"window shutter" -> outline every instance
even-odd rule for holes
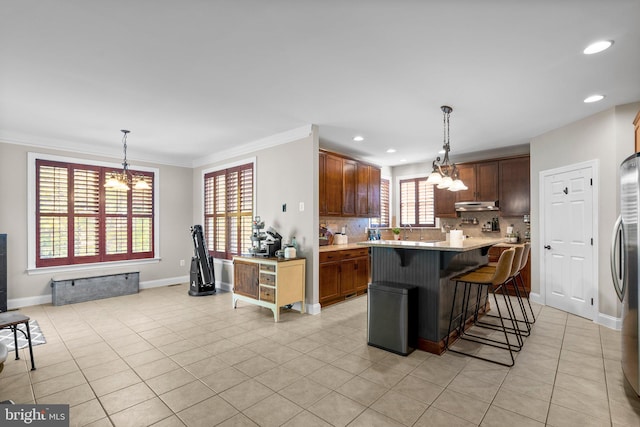
[[[132,232],[132,253],[145,253],[153,251],[153,187],[154,185],[152,176],[146,176],[146,180],[150,188],[146,189],[136,189],[134,185],[131,190],[132,200],[132,205],[131,214],[132,222],[131,226]]]
[[[82,169],[75,167],[73,169],[73,203],[74,223],[73,227],[74,233],[74,257],[95,257],[99,255],[100,244],[99,243],[100,219],[100,174],[98,169]]]
[[[68,168],[64,166],[57,166],[40,161],[37,165],[37,206],[36,219],[38,227],[37,240],[37,258],[43,260],[64,259],[68,257],[68,227],[69,177]],[[50,263],[47,265],[56,265]]]
[[[410,179],[400,181],[400,225],[407,225],[429,227],[435,226],[434,197],[434,190],[432,185],[426,183],[427,177],[422,178]]]

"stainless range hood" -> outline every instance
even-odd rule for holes
[[[498,201],[470,201],[468,202],[455,202],[455,210],[459,212],[482,211],[499,211]]]

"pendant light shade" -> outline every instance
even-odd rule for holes
[[[444,155],[442,161],[439,155],[432,163],[433,169],[427,180],[428,184],[436,185],[438,189],[447,189],[454,192],[469,189],[457,175],[457,169],[455,164],[449,161],[450,144],[449,131],[449,118],[452,108],[446,105],[441,107],[443,114],[443,151]]]
[[[127,136],[130,131],[128,130],[121,130],[123,137],[122,139],[124,155],[123,164],[122,162],[123,168],[121,172],[112,172],[107,179],[104,187],[118,190],[127,191],[131,189],[130,184],[133,183],[133,188],[137,190],[151,189],[151,187],[143,175],[134,175],[133,177],[129,169],[129,165],[127,161]]]

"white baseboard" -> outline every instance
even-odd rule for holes
[[[223,282],[217,282],[216,284],[216,288],[226,291],[231,292],[233,289],[233,285],[229,283]]]
[[[621,330],[622,323],[622,319],[601,313],[598,313],[597,317],[595,321],[596,323],[607,327],[616,330]]]
[[[189,283],[189,276],[178,276],[180,277],[169,278],[139,282],[139,289],[147,289],[166,286],[185,283]]]
[[[321,305],[318,303],[314,304],[306,304],[305,306],[307,314],[316,315],[321,313]]]
[[[529,297],[530,301],[534,302],[541,305],[545,305],[545,303],[541,297],[540,294],[536,293],[530,292]]]
[[[49,295],[45,295],[30,297],[10,299],[7,302],[7,308],[10,310],[25,307],[46,304],[52,304],[52,297],[50,293]]]

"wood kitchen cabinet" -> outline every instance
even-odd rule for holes
[[[356,202],[357,168],[357,162],[353,160],[343,159],[342,169],[343,185],[343,192],[342,215],[345,216],[356,216]]]
[[[259,265],[255,263],[238,260],[234,260],[234,293],[257,299],[259,295]]]
[[[459,177],[465,184],[469,189],[456,192],[456,201],[493,201],[498,200],[499,194],[499,163],[495,161],[490,162],[482,162],[458,165],[458,169]]]
[[[455,211],[456,193],[452,192],[447,189],[437,189],[434,185],[434,215],[439,218],[453,218],[457,217],[457,212]]]
[[[327,152],[319,152],[319,215],[350,217],[376,217],[380,215],[380,190],[381,172],[379,168],[353,159]]]
[[[522,216],[530,213],[530,160],[529,156],[522,156],[509,159],[500,160],[499,165],[499,174],[500,192],[499,197],[500,215],[505,217],[514,216]]]
[[[335,250],[325,251],[320,253],[319,274],[319,303],[324,306],[341,301],[349,297],[364,293],[367,289],[369,278],[369,257],[367,248],[359,248],[355,249]]]
[[[633,123],[634,123],[635,129],[635,152],[640,152],[640,111],[639,111],[636,116]]]

